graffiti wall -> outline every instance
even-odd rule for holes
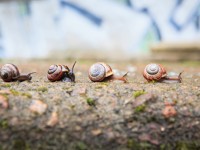
[[[160,42],[196,42],[200,41],[200,0],[126,0],[54,0],[39,0],[41,1],[33,0],[31,1],[27,0],[23,1],[16,1],[0,2],[0,58],[21,57],[47,57],[51,51],[61,51],[76,50],[85,51],[89,50],[95,51],[118,52],[127,55],[132,56],[149,53],[149,47],[153,44]]]

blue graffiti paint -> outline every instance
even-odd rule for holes
[[[126,0],[126,2],[127,6],[132,7],[131,0]]]
[[[1,23],[0,26],[0,58],[3,58],[5,53],[5,49],[4,51],[2,40],[3,42],[3,37],[1,27]]]
[[[158,25],[157,25],[156,21],[149,11],[148,8],[145,7],[141,9],[136,8],[131,0],[130,2],[129,0],[131,8],[133,8],[133,10],[137,12],[142,13],[149,17],[151,21],[151,23],[155,31],[156,37],[157,35],[158,40],[162,40],[162,36]]]
[[[198,29],[199,31],[200,27],[200,14],[199,14],[196,19],[195,21],[195,25],[196,29]]]
[[[85,17],[86,18],[88,19],[93,23],[98,26],[100,26],[102,24],[103,20],[103,19],[97,16],[91,12],[89,12],[89,11],[85,9],[80,6],[76,5],[78,4],[73,4],[73,3],[61,0],[60,3],[62,7],[69,7],[75,10]]]
[[[169,21],[174,28],[178,31],[180,31],[190,24],[190,23],[194,23],[195,28],[198,30],[200,29],[199,26],[199,19],[200,15],[199,13],[200,5],[200,1],[199,3],[196,7],[195,9],[194,7],[194,11],[187,19],[183,24],[178,24],[174,18],[174,13],[175,15],[177,10],[180,6],[181,8],[181,5],[183,1],[184,0],[177,0],[175,5],[173,9],[172,10],[169,20]]]
[[[19,1],[18,4],[20,6],[19,9],[20,7],[19,11],[20,9],[19,13],[20,11],[20,16],[23,17],[27,17],[31,16],[31,2],[29,0],[25,0],[23,1]]]

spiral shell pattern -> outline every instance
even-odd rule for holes
[[[63,65],[51,65],[49,68],[47,76],[48,80],[52,81],[52,82],[61,80],[63,76],[64,72],[64,71],[68,71],[69,70],[68,67],[67,67]]]
[[[144,78],[148,81],[153,81],[153,80],[157,81],[166,76],[166,71],[164,67],[163,67],[159,64],[148,64],[145,68],[143,72],[143,74]]]
[[[1,67],[0,75],[3,80],[3,81],[8,82],[15,81],[20,74],[18,69],[17,66],[16,66],[13,64],[6,64]]]
[[[88,72],[90,80],[94,82],[99,82],[104,80],[105,78],[110,76],[114,74],[113,73],[112,70],[110,66],[102,62],[99,62],[94,64],[90,67],[89,72],[89,74]]]
[[[101,81],[105,78],[106,74],[106,70],[104,66],[102,64],[98,63],[94,64],[90,67],[89,72],[89,77],[91,81],[96,82]]]

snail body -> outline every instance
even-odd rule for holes
[[[31,74],[36,73],[34,72],[27,74],[20,75],[20,74],[19,70],[17,66],[13,64],[6,64],[2,66],[0,72],[0,76],[4,82],[20,81],[18,82],[26,81],[26,80],[30,81],[32,78]]]
[[[99,82],[109,80],[120,80],[124,82],[128,82],[127,81],[125,77],[127,74],[127,73],[123,76],[122,77],[118,77],[114,76],[112,69],[109,65],[102,62],[99,62],[94,64],[89,68],[88,75],[89,79],[94,82]]]
[[[21,82],[26,81],[31,81],[32,80],[32,76],[31,75],[37,72],[30,72],[32,73],[25,74],[21,74],[21,75],[17,77],[17,81]]]
[[[152,64],[148,64],[145,68],[143,72],[143,76],[148,82],[153,81],[155,81],[165,83],[180,83],[182,82],[182,78],[181,77],[182,72],[176,77],[174,77],[167,75],[167,71],[166,70],[162,65],[158,64],[150,63]]]
[[[47,77],[49,81],[53,82],[62,80],[64,82],[75,82],[75,76],[73,72],[74,67],[76,63],[76,61],[73,65],[71,70],[65,65],[52,65],[49,67]]]

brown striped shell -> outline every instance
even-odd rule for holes
[[[0,75],[3,81],[8,82],[14,81],[18,79],[17,78],[20,74],[18,69],[17,66],[16,66],[13,64],[6,64],[2,66],[0,71]]]
[[[145,68],[143,72],[143,74],[144,78],[148,81],[159,81],[159,80],[167,75],[166,72],[165,68],[163,67],[159,64],[148,64]]]
[[[51,65],[48,70],[48,72],[47,76],[48,80],[54,82],[54,81],[58,81],[62,79],[64,72],[69,72],[69,68],[67,66],[61,65]]]
[[[98,82],[102,81],[106,78],[112,75],[113,75],[113,74],[112,70],[110,66],[102,62],[100,62],[93,64],[90,68],[88,74],[90,80],[94,82]]]

